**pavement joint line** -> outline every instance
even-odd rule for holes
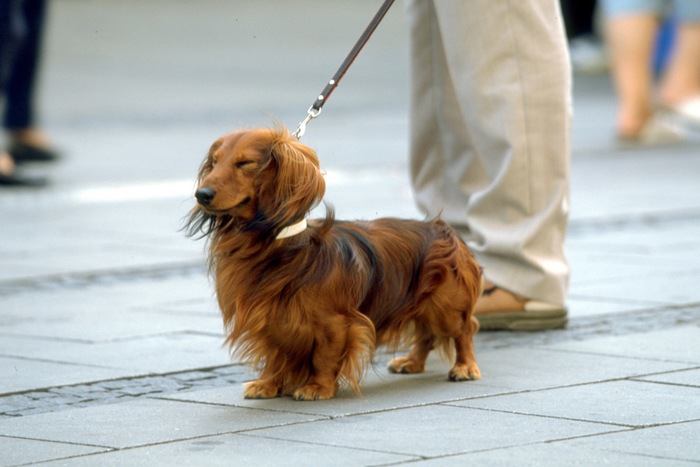
[[[540,418],[571,421],[594,424],[599,424],[625,428],[637,428],[644,427],[644,425],[635,425],[612,422],[600,421],[567,417],[533,413],[507,410],[483,407],[479,407],[458,405],[451,403],[439,403],[438,405],[464,409],[470,409],[483,411],[509,414],[527,416],[532,416]],[[534,393],[539,391],[530,391]]]
[[[488,448],[472,450],[462,451],[455,453],[451,453],[432,456],[423,456],[419,459],[395,462],[383,464],[377,464],[372,467],[381,467],[408,464],[418,462],[425,460],[431,460],[444,459],[466,455],[476,454],[496,451],[513,449],[532,446],[541,445],[594,436],[624,432],[634,430],[625,429],[620,430],[615,430],[601,433],[587,434],[565,438],[560,438],[549,440],[542,440]]]
[[[662,375],[677,373],[695,370],[699,370],[700,366],[694,366],[686,368],[670,370],[660,371],[641,376],[635,376],[638,377],[644,377]]]
[[[580,350],[557,348],[548,347],[545,345],[538,345],[531,347],[534,349],[550,351],[554,352],[576,354],[596,356],[600,356],[613,357],[622,359],[659,362],[664,363],[670,363],[690,365],[697,365],[698,362],[694,362],[670,359],[650,357],[634,356],[601,352],[586,350]],[[684,369],[672,370],[673,371],[683,371],[691,369],[695,369],[693,367],[683,368]]]
[[[638,305],[652,308],[657,307],[667,307],[677,305],[669,302],[658,302],[643,300],[626,299],[613,297],[603,297],[595,295],[591,295],[575,293],[570,293],[567,298],[575,300],[581,300],[606,303],[616,303],[628,305]],[[605,283],[610,281],[602,280],[596,283]],[[636,309],[630,312],[638,311]]]
[[[0,434],[0,437],[8,438],[13,439],[19,439],[33,441],[39,441],[57,444],[63,444],[79,446],[92,447],[104,449],[112,450],[119,449],[112,446],[101,445],[88,443],[84,443],[71,441],[55,440],[36,437],[30,437],[14,435]]]
[[[632,381],[644,383],[656,384],[672,386],[677,386],[691,388],[700,388],[700,386],[696,385],[689,384],[677,383],[663,381],[659,381],[647,380],[636,378],[631,378]]]
[[[644,360],[662,363],[673,363],[685,365],[696,365],[699,363],[686,360],[677,360],[665,358],[645,357],[616,354],[612,353],[598,352],[591,350],[556,349],[544,346],[533,346],[532,349],[543,350],[549,352],[571,353],[585,355],[594,355],[600,357],[611,357],[632,360]],[[678,369],[672,371],[682,371],[694,369],[694,367],[692,367]]]
[[[683,224],[696,225],[696,221],[700,219],[700,207],[696,208],[688,208],[657,211],[635,214],[628,214],[605,217],[606,218],[582,218],[570,220],[567,229],[567,236],[575,238],[579,235],[583,236],[589,232],[598,234],[602,231],[628,230],[631,228],[644,227],[648,228],[671,224]]]
[[[201,260],[185,261],[119,268],[59,273],[47,275],[0,280],[0,296],[7,296],[25,293],[35,293],[38,289],[47,290],[73,288],[86,288],[93,285],[103,285],[107,283],[122,282],[132,282],[146,279],[159,280],[180,276],[188,277],[195,273],[206,275],[206,267],[203,257]]]
[[[237,432],[236,434],[243,436],[267,439],[271,440],[284,441],[302,444],[321,446],[354,450],[377,453],[399,455],[414,458],[421,458],[416,460],[422,460],[427,458],[421,455],[401,452],[376,449],[338,444],[328,443],[324,443],[316,441],[303,441],[266,435],[250,434],[250,433],[264,428],[256,429],[243,432]],[[312,422],[296,422],[292,424],[310,423],[314,423]]]
[[[223,339],[224,335],[221,333],[217,333],[192,330],[178,330],[174,331],[167,331],[155,333],[132,336],[118,337],[110,339],[95,340],[87,342],[89,344],[105,344],[136,341],[160,337],[178,336],[185,335],[193,335],[211,337],[215,337]]]
[[[66,338],[51,336],[33,335],[29,334],[0,332],[0,336],[4,337],[29,339],[47,341],[67,342],[85,345],[95,345],[135,341],[160,337],[176,336],[181,335],[193,335],[209,337],[224,338],[223,334],[219,333],[191,330],[178,330],[176,331],[166,331],[157,333],[120,337],[108,339],[93,340],[70,338]],[[105,368],[114,368],[112,367],[102,367]]]
[[[56,360],[41,358],[21,356],[22,355],[6,354],[0,354],[0,357],[9,358],[20,360],[40,362],[49,363],[68,366],[72,366],[93,368],[104,369],[117,369],[119,368],[106,366],[85,363],[68,362],[66,361]],[[1,398],[4,394],[0,394]]]
[[[324,417],[329,420],[335,418],[335,416],[309,412],[304,412],[289,410],[278,409],[259,407],[253,407],[237,404],[230,404],[219,402],[212,402],[169,397],[149,396],[148,399],[160,400],[174,402],[180,402],[198,404],[202,405],[245,409],[279,413],[289,413],[299,415],[320,417]]]
[[[71,338],[66,337],[46,336],[27,334],[17,334],[4,332],[0,332],[0,336],[13,338],[16,337],[20,338],[38,340],[47,341],[51,341],[81,344],[93,344],[99,342],[94,340]]]
[[[635,452],[619,450],[602,448],[601,450],[621,454],[630,455],[660,460],[663,460],[687,462],[693,464],[697,464],[699,463],[698,459],[679,458],[673,457],[667,457],[663,456],[644,453]]]

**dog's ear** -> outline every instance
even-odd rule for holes
[[[258,206],[264,217],[271,221],[276,228],[282,228],[300,220],[321,201],[325,192],[325,181],[320,171],[318,159],[314,150],[300,142],[285,129],[272,130],[270,145],[268,149],[269,160],[265,170],[269,175],[263,179],[260,189]]]

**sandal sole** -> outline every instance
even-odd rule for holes
[[[554,329],[561,329],[566,327],[568,321],[567,312],[564,308],[560,310],[546,311],[527,311],[509,312],[488,314],[476,317],[480,325],[480,330],[488,331],[497,330],[522,331],[538,331]]]

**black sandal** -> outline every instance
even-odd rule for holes
[[[46,185],[48,181],[44,178],[32,177],[26,177],[18,175],[16,171],[10,174],[6,174],[0,173],[0,186],[25,187],[42,187]]]
[[[48,148],[43,148],[19,142],[12,142],[8,150],[8,151],[12,156],[14,160],[17,164],[32,162],[56,162],[59,158],[59,154],[55,151]]]

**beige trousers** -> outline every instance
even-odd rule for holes
[[[484,268],[486,277],[498,285],[526,297],[559,305],[564,304],[569,271],[563,250],[567,219],[569,188],[569,135],[571,111],[571,82],[569,61],[558,0],[413,0],[407,5],[411,32],[411,176],[417,204],[429,216],[439,215],[460,231]]]

